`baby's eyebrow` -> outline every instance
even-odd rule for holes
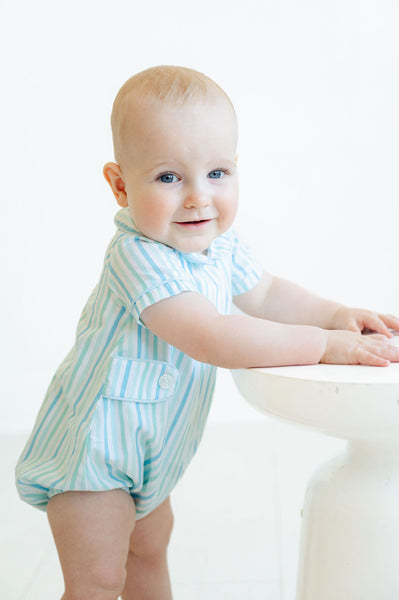
[[[228,164],[232,169],[236,169],[237,167],[236,161],[233,161],[229,159],[221,159],[219,162],[223,164]]]
[[[161,161],[163,162],[156,163],[152,165],[147,169],[146,168],[143,172],[145,176],[155,171],[162,170],[167,170],[171,168],[169,163],[166,161]]]
[[[229,159],[219,159],[221,160],[216,160],[212,161],[212,163],[211,170],[220,169],[224,168],[222,167],[226,167],[230,170],[228,171],[233,171],[237,170],[237,166],[236,162]]]

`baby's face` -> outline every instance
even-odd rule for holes
[[[201,252],[208,248],[211,242],[230,227],[236,214],[238,199],[238,181],[236,165],[236,118],[231,108],[223,99],[215,101],[209,100],[181,106],[172,106],[159,103],[139,106],[127,126],[128,140],[126,147],[126,155],[121,167],[126,194],[125,200],[117,200],[123,206],[128,206],[130,214],[137,228],[148,237],[184,252]]]

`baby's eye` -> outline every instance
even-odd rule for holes
[[[208,175],[209,178],[214,179],[218,179],[222,178],[225,174],[225,172],[221,170],[213,170],[215,171],[211,171]]]
[[[172,173],[164,173],[158,177],[158,180],[162,182],[163,183],[172,183],[178,181],[178,180],[177,176]]]

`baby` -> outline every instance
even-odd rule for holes
[[[323,363],[386,365],[399,359],[399,349],[389,344],[390,329],[399,329],[399,319],[365,310],[353,309],[318,297],[296,285],[266,273],[231,228],[238,208],[237,147],[237,123],[233,105],[222,89],[205,75],[187,68],[163,66],[149,69],[132,77],[121,88],[114,103],[111,121],[116,162],[106,163],[103,173],[121,209],[115,216],[116,232],[108,247],[101,276],[80,317],[75,344],[54,375],[33,431],[17,465],[17,486],[21,499],[47,512],[65,579],[65,600],[150,600],[166,600],[172,598],[166,556],[173,520],[169,496],[197,449],[206,421],[214,387],[216,367],[235,368]],[[230,314],[232,300],[244,314]],[[360,335],[365,328],[377,332],[373,335]]]

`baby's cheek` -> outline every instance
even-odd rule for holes
[[[234,220],[237,212],[238,204],[238,199],[235,197],[227,197],[221,204],[220,208],[220,212],[222,217],[225,221],[228,226],[230,226]]]
[[[147,215],[147,221],[149,225],[159,230],[163,230],[167,226],[170,221],[170,215],[168,210],[162,204],[154,202],[149,208]]]
[[[147,197],[137,204],[135,208],[136,219],[138,225],[138,221],[144,225],[150,226],[155,223],[158,218],[159,212],[159,208],[151,197]]]

